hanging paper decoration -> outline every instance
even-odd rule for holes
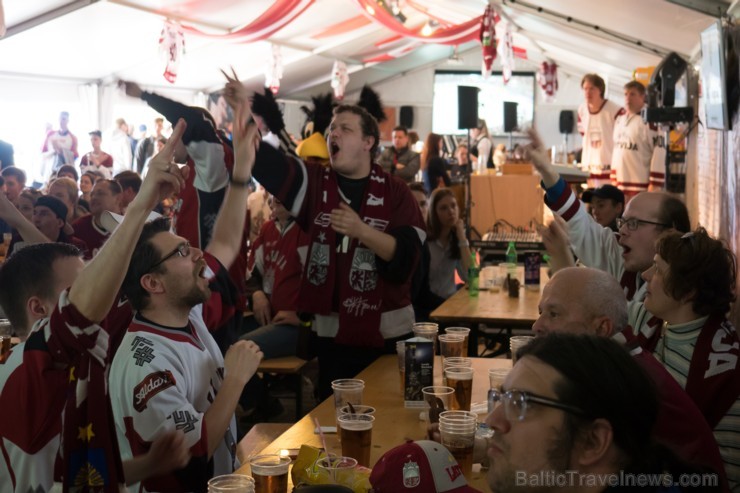
[[[185,52],[185,41],[182,29],[178,23],[174,21],[166,20],[160,35],[159,42],[159,51],[165,62],[165,69],[163,75],[166,80],[171,83],[175,83],[181,59]]]
[[[512,73],[515,68],[515,62],[513,48],[513,39],[511,31],[511,26],[509,22],[503,22],[503,32],[501,32],[501,37],[498,46],[498,51],[501,57],[501,61],[503,81],[506,85],[511,78]]]
[[[338,60],[334,62],[332,71],[331,86],[333,89],[335,98],[338,100],[342,100],[344,96],[344,92],[349,80],[348,70],[346,64],[343,62]]]
[[[265,86],[269,88],[273,94],[277,94],[280,87],[280,81],[283,75],[283,66],[280,46],[273,44],[271,47],[271,51],[270,58],[267,65],[265,75],[266,77]]]
[[[552,102],[558,89],[557,70],[557,66],[554,62],[542,61],[539,71],[537,75],[538,83],[547,102]]]
[[[483,60],[482,71],[482,75],[486,80],[490,75],[492,70],[493,62],[496,56],[495,24],[493,7],[489,4],[486,8],[481,20],[480,27],[480,39],[482,47]]]

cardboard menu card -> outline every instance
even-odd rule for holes
[[[422,388],[433,385],[434,366],[433,341],[429,339],[419,337],[415,337],[405,341],[405,365],[404,388],[404,404],[406,408],[424,407],[426,406],[422,392]]]

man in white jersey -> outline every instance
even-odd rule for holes
[[[626,112],[618,116],[616,122],[614,130],[614,149],[612,159],[612,180],[625,194],[626,202],[640,192],[662,190],[665,180],[666,152],[663,136],[659,133],[657,128],[643,121],[640,113],[645,104],[645,88],[640,82],[631,81],[624,85],[624,95]]]
[[[225,321],[234,316],[237,293],[227,271],[241,249],[241,230],[245,221],[249,180],[255,153],[256,127],[245,128],[249,114],[245,105],[235,121],[234,138],[235,162],[231,182],[216,221],[211,239],[204,251],[190,244],[186,239],[170,232],[168,219],[160,218],[146,225],[136,245],[123,285],[123,290],[136,312],[112,364],[110,373],[111,401],[122,458],[126,459],[150,450],[155,440],[169,430],[181,430],[193,457],[185,468],[135,485],[130,491],[205,491],[207,482],[211,477],[233,472],[237,465],[234,411],[244,386],[257,370],[263,354],[253,341],[237,341],[223,355],[210,331],[224,325]]]
[[[581,81],[585,101],[578,108],[578,129],[583,138],[582,167],[590,173],[588,181],[589,186],[593,188],[609,183],[613,149],[613,138],[615,118],[625,111],[615,103],[605,99],[606,86],[604,80],[596,74],[586,74]]]

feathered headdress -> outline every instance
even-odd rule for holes
[[[255,92],[252,99],[252,112],[261,117],[271,132],[277,136],[280,142],[280,147],[283,152],[289,153],[295,155],[295,145],[286,130],[282,113],[272,92],[268,87],[263,94]]]
[[[313,107],[301,106],[301,110],[306,114],[307,120],[303,130],[303,137],[307,138],[315,132],[319,133],[323,135],[330,124],[333,116],[333,109],[335,105],[333,99],[333,95],[330,91],[325,94],[311,97]]]
[[[371,87],[366,84],[363,87],[360,94],[360,98],[357,105],[363,108],[376,118],[379,123],[385,121],[387,118],[383,110],[382,103],[379,96]]]

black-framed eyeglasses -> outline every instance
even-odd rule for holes
[[[645,224],[650,224],[667,228],[672,226],[668,224],[650,221],[638,219],[639,218],[627,218],[629,219],[621,218],[616,218],[616,223],[619,230],[622,226],[626,225],[628,230],[633,231],[637,230],[640,225]]]
[[[505,416],[510,421],[515,419],[522,422],[526,416],[527,410],[532,403],[558,409],[584,417],[585,415],[584,411],[574,406],[569,405],[556,400],[543,397],[529,392],[516,390],[511,390],[503,392],[497,389],[490,389],[488,393],[488,411],[491,412],[499,405],[503,403]]]
[[[190,255],[190,242],[184,242],[172,251],[166,255],[157,262],[150,267],[146,272],[150,272],[163,263],[169,259],[177,255],[184,258]]]

